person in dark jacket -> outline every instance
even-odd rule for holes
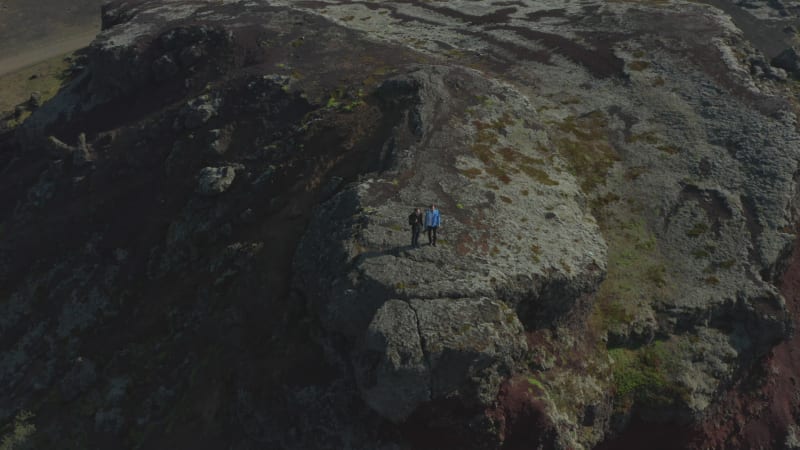
[[[434,204],[431,204],[430,209],[426,211],[425,218],[425,225],[427,230],[428,238],[429,245],[436,246],[437,232],[438,228],[440,225],[440,215],[439,211]]]
[[[412,234],[411,245],[413,247],[419,247],[419,242],[418,244],[419,237],[424,221],[424,217],[422,213],[420,208],[416,208],[409,216],[408,219]]]

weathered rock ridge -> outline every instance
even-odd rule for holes
[[[378,175],[347,188],[317,210],[294,261],[299,287],[318,308],[323,328],[351,339],[356,352],[351,356],[366,402],[390,420],[404,420],[421,403],[455,396],[469,406],[479,405],[478,413],[492,405],[501,380],[523,370],[528,351],[520,319],[529,330],[549,326],[571,311],[581,296],[594,291],[604,275],[605,244],[587,208],[575,178],[566,172],[546,174],[547,160],[558,163],[541,149],[546,141],[529,103],[513,89],[478,77],[473,71],[425,65],[407,75],[385,81],[376,93],[384,105],[408,105],[402,122],[386,145],[394,146],[389,163]],[[407,230],[398,226],[399,216],[421,202],[435,203],[448,212],[443,224],[438,247],[410,248]],[[487,186],[474,181],[489,163],[500,180],[486,179]],[[487,99],[468,114],[463,113],[475,100],[458,92],[484,95]],[[488,160],[494,151],[485,141],[497,146],[503,162]],[[470,149],[485,144],[487,155],[477,155]],[[465,386],[466,379],[477,386]]]
[[[800,152],[791,29],[798,9],[792,2],[742,3],[647,2],[331,1],[111,1],[103,7],[103,30],[87,51],[87,69],[16,129],[1,133],[0,380],[0,422],[10,434],[34,412],[33,448],[68,442],[75,448],[564,448],[634,445],[637,430],[655,425],[678,430],[658,445],[728,448],[710,425],[743,407],[736,397],[744,385],[771,380],[758,370],[792,334],[797,309],[786,287],[794,274]],[[443,212],[438,245],[412,249],[405,219],[412,209],[432,204]],[[798,424],[781,414],[769,441],[791,448]],[[739,436],[735,448],[751,448],[755,442]]]

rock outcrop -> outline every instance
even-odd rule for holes
[[[108,3],[103,10],[103,30],[88,50],[85,70],[13,132],[0,134],[0,231],[0,383],[8,388],[0,399],[0,421],[11,426],[31,410],[37,418],[33,446],[71,441],[82,447],[317,448],[589,448],[633,442],[637,426],[675,427],[671,444],[724,447],[709,425],[741,405],[732,399],[791,334],[797,310],[781,278],[794,272],[800,154],[797,89],[792,70],[751,35],[759,28],[761,7],[680,2],[606,2],[552,5],[546,2],[266,1],[138,0]],[[433,204],[443,213],[437,246],[412,247],[405,216]],[[780,442],[790,442],[798,424],[780,414]],[[782,17],[793,16],[793,6],[784,1]]]
[[[235,167],[231,166],[224,166],[220,167],[206,167],[202,169],[198,175],[198,182],[196,190],[199,194],[210,195],[219,194],[226,191],[231,185],[235,178]]]
[[[772,65],[784,70],[796,78],[800,78],[800,56],[794,48],[787,48],[772,59]]]
[[[490,406],[502,380],[523,369],[527,351],[520,319],[529,330],[549,326],[572,311],[580,297],[595,290],[604,276],[605,244],[573,176],[555,168],[559,162],[541,150],[547,136],[537,131],[536,113],[525,98],[508,86],[486,80],[472,71],[438,66],[423,66],[402,77],[389,79],[376,92],[385,109],[399,108],[403,119],[381,151],[388,153],[384,169],[374,178],[349,186],[317,211],[295,258],[298,287],[316,307],[327,331],[348,337],[356,351],[349,356],[360,378],[365,401],[389,420],[405,419],[421,403],[454,397],[479,412]],[[412,248],[401,218],[415,206],[434,203],[445,211],[437,247]],[[461,386],[470,378],[476,386]],[[474,96],[487,98],[478,105]],[[401,341],[411,348],[397,348]]]

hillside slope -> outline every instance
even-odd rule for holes
[[[5,437],[17,432],[34,448],[476,448],[773,448],[797,446],[793,329],[796,323],[796,234],[800,143],[797,120],[800,67],[793,67],[791,50],[797,7],[791,2],[709,5],[695,2],[371,1],[127,1],[104,5],[102,31],[87,50],[87,68],[17,128],[0,132],[0,372],[0,419]],[[412,208],[436,203],[444,216],[437,247],[410,248],[406,219]],[[748,40],[760,27],[780,42],[776,49]]]

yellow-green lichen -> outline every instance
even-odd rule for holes
[[[680,358],[684,351],[678,342],[668,341],[656,341],[648,345],[635,350],[624,348],[617,348],[609,350],[609,354],[612,360],[612,368],[615,399],[615,409],[625,411],[636,405],[654,408],[674,405],[686,396],[686,388],[677,382],[677,378],[682,369]]]

